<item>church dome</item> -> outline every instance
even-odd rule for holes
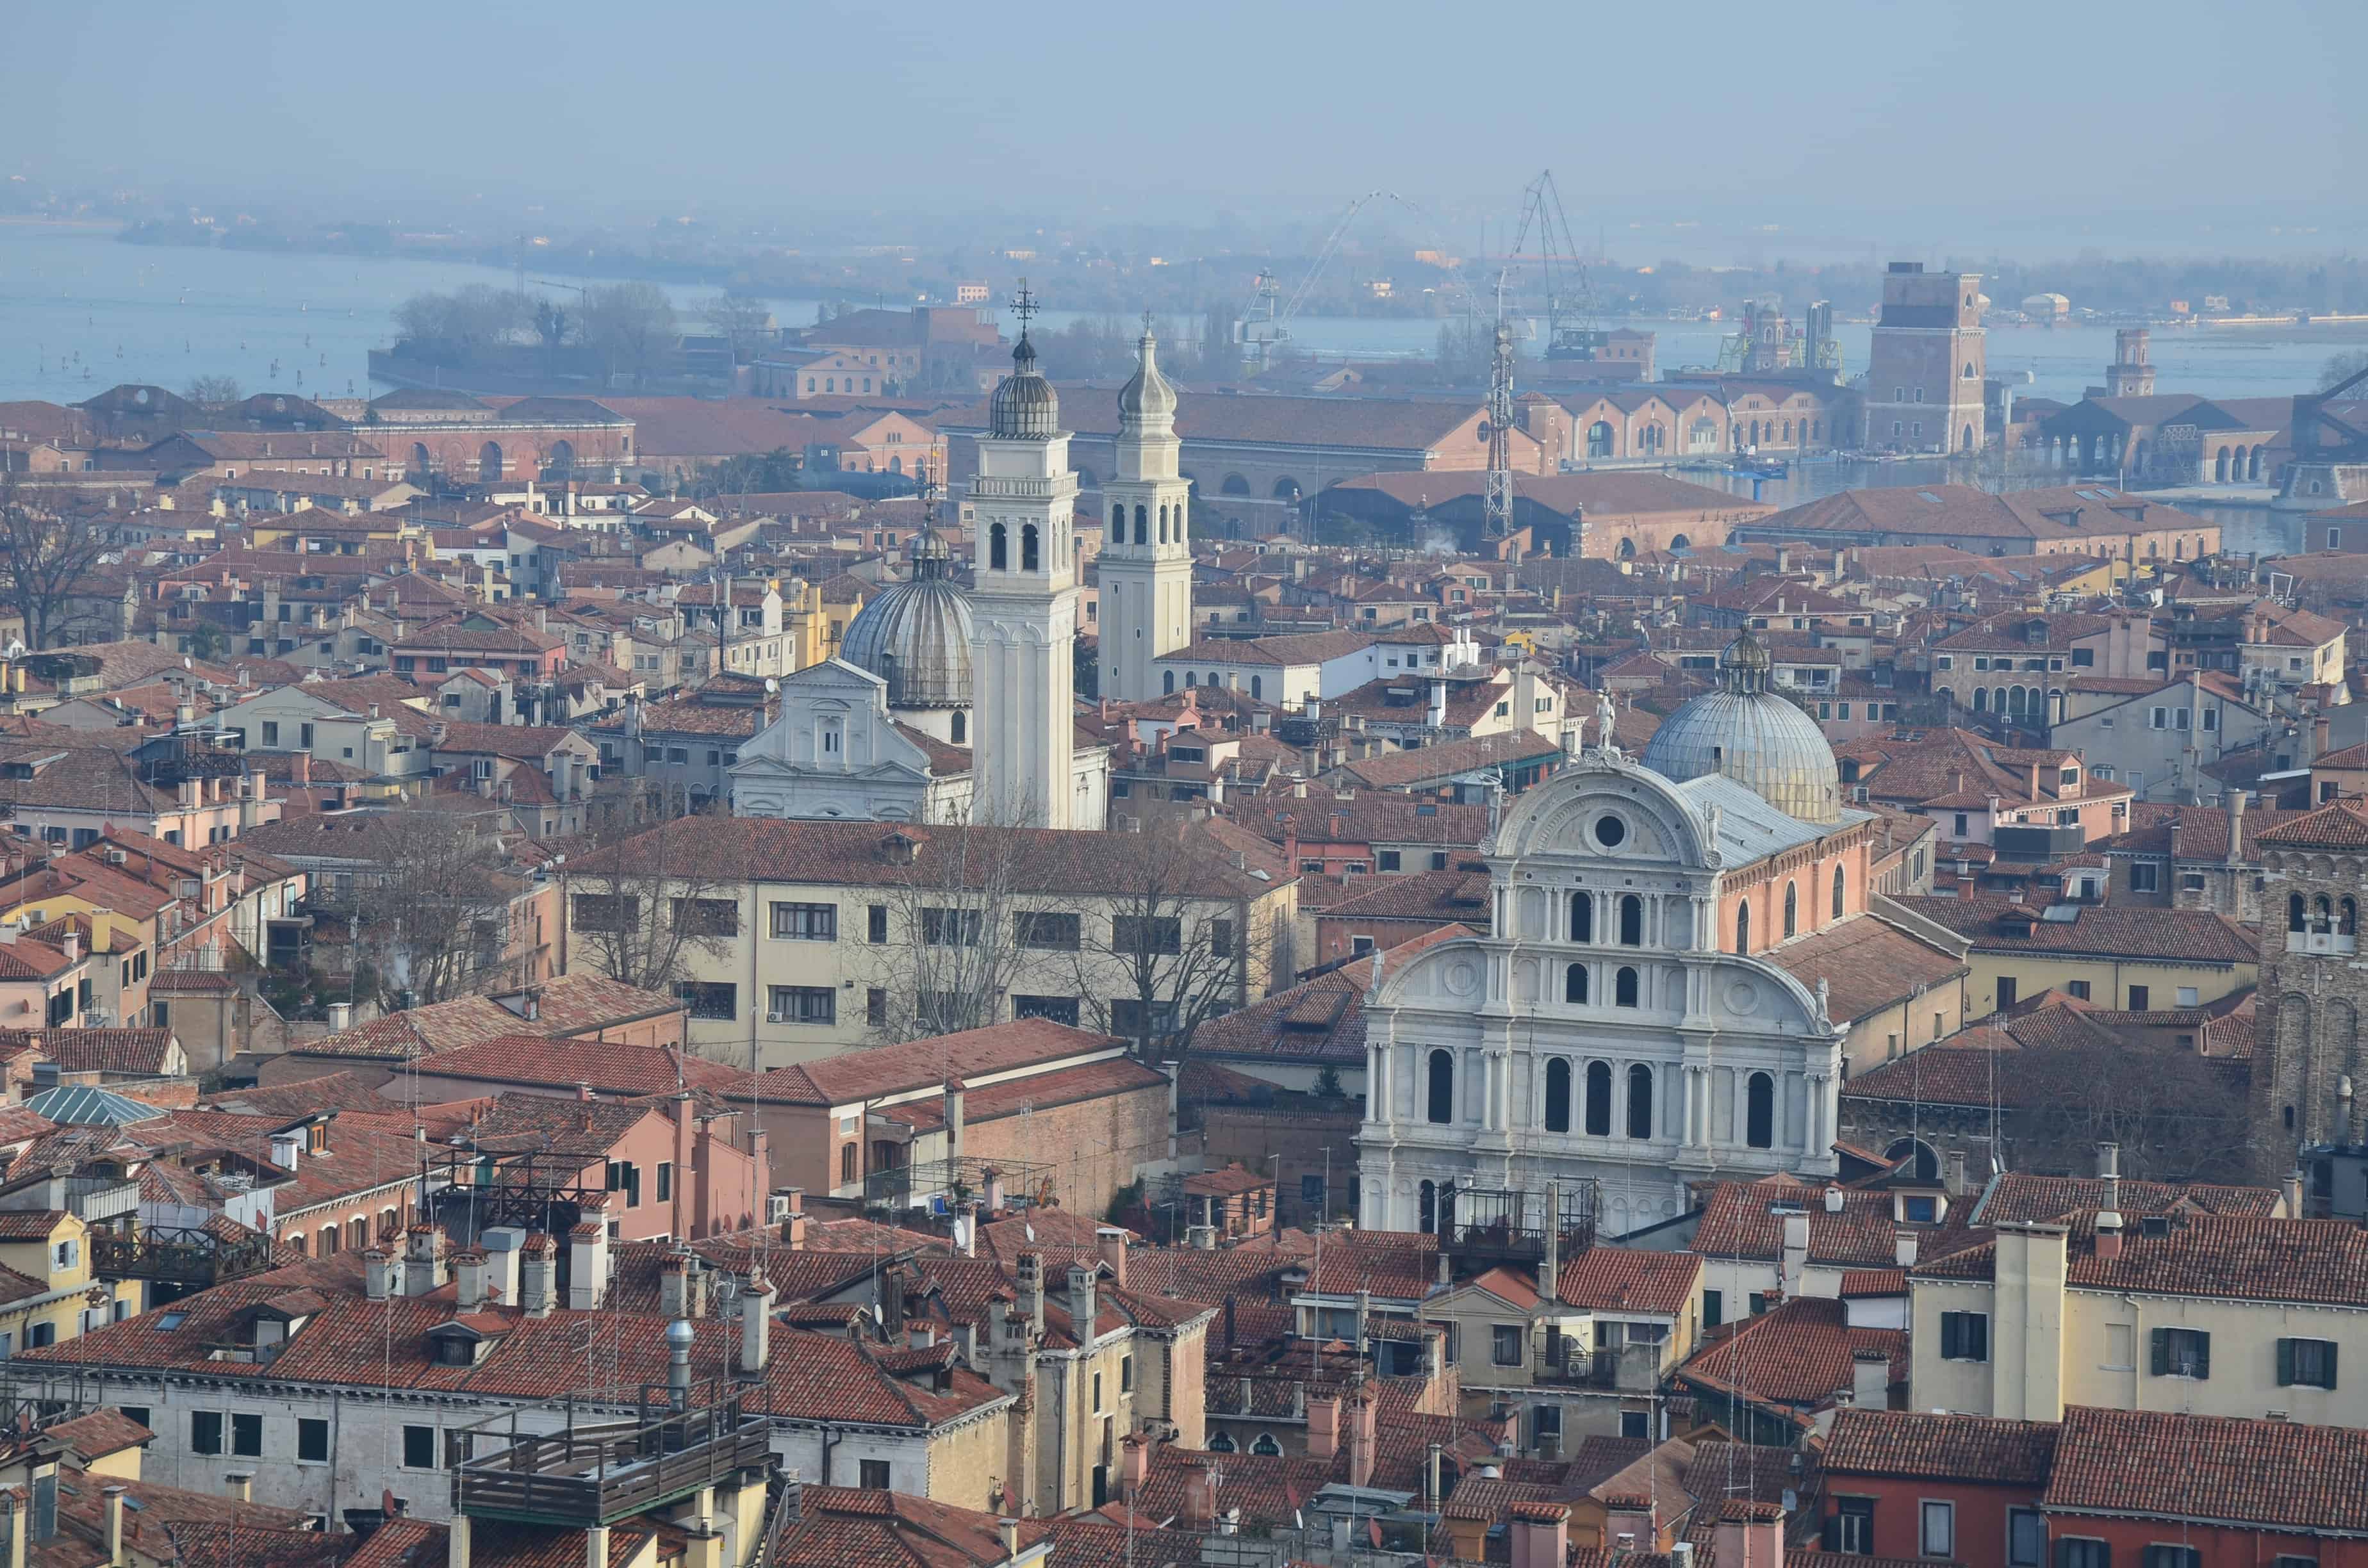
[[[1839,772],[1834,754],[1815,720],[1791,700],[1766,688],[1770,662],[1767,649],[1746,632],[1720,655],[1725,688],[1695,697],[1676,709],[1648,742],[1641,760],[1645,766],[1679,783],[1715,773],[1745,786],[1794,820],[1821,824],[1837,822],[1840,812]]]
[[[1146,426],[1164,434],[1171,427],[1178,403],[1177,393],[1156,364],[1156,340],[1147,322],[1139,344],[1139,363],[1136,372],[1119,393],[1119,408],[1122,429],[1140,429]]]
[[[1032,345],[1024,329],[1014,351],[1014,371],[996,384],[990,402],[990,437],[998,439],[1050,439],[1059,434],[1058,401],[1053,386],[1039,371]]]
[[[972,614],[967,594],[949,577],[951,561],[944,542],[929,528],[916,533],[909,556],[914,573],[908,581],[889,587],[865,605],[847,628],[838,656],[882,677],[889,684],[888,702],[894,708],[966,708],[972,705]]]

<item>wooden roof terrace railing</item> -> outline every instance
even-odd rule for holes
[[[739,1473],[766,1471],[771,1461],[768,1422],[744,1409],[735,1384],[701,1384],[677,1410],[663,1387],[643,1387],[635,1415],[620,1419],[594,1419],[595,1410],[578,1406],[574,1396],[556,1403],[564,1422],[558,1432],[532,1433],[519,1424],[553,1405],[525,1407],[463,1429],[466,1445],[502,1441],[500,1451],[465,1459],[453,1473],[454,1510],[466,1515],[562,1526],[604,1524],[654,1509]]]

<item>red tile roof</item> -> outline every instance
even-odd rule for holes
[[[1702,1272],[1702,1257],[1692,1252],[1657,1252],[1597,1245],[1561,1262],[1557,1273],[1557,1295],[1565,1304],[1600,1311],[1629,1312],[1675,1317],[1684,1313]]]
[[[1735,1330],[1678,1368],[1679,1380],[1764,1402],[1809,1409],[1824,1407],[1839,1391],[1852,1387],[1854,1352],[1862,1349],[1883,1350],[1891,1358],[1893,1381],[1906,1377],[1909,1337],[1905,1331],[1850,1326],[1843,1303],[1835,1299],[1808,1297],[1787,1301],[1739,1324]]]
[[[2056,1449],[2056,1424],[1969,1415],[1847,1408],[1838,1412],[1827,1440],[1824,1464],[1829,1477],[1843,1474],[1962,1481],[2037,1487],[2046,1484]]]
[[[971,1080],[1115,1051],[1119,1040],[1036,1017],[868,1050],[774,1070],[755,1080],[756,1097],[767,1103],[832,1106],[928,1088],[953,1078]]]
[[[2368,1534],[2368,1430],[2281,1421],[2199,1416],[2166,1412],[2125,1412],[2076,1406],[2066,1409],[2053,1473],[2042,1500],[2050,1515],[2090,1513],[2203,1524],[2237,1524],[2297,1534]]]
[[[500,1084],[567,1086],[588,1082],[595,1093],[622,1096],[670,1094],[682,1087],[719,1091],[734,1086],[745,1088],[749,1075],[674,1049],[605,1042],[589,1049],[586,1043],[529,1033],[514,1033],[437,1053],[429,1070],[438,1074]]]

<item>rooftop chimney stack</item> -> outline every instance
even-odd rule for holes
[[[747,1276],[740,1296],[741,1325],[740,1373],[743,1378],[754,1380],[764,1377],[769,1359],[769,1332],[773,1290],[768,1279],[752,1268]]]
[[[1563,1568],[1568,1554],[1568,1505],[1549,1501],[1515,1502],[1508,1508],[1512,1568]],[[1611,1535],[1616,1528],[1607,1512],[1606,1534]]]
[[[1015,1272],[1019,1310],[1033,1335],[1041,1337],[1044,1325],[1043,1257],[1041,1253],[1031,1250],[1019,1253],[1016,1258]]]
[[[598,1310],[607,1293],[609,1264],[608,1234],[605,1213],[596,1210],[593,1218],[579,1222],[570,1233],[570,1274],[568,1307],[572,1310],[587,1312]]]
[[[1851,1392],[1854,1404],[1861,1409],[1881,1410],[1888,1407],[1891,1368],[1888,1352],[1879,1348],[1860,1348],[1853,1352]]]
[[[546,1317],[554,1307],[557,1244],[550,1235],[538,1233],[528,1237],[521,1250],[519,1305],[531,1317]]]
[[[1713,1553],[1720,1568],[1781,1568],[1784,1561],[1783,1510],[1776,1505],[1730,1498],[1721,1506],[1714,1528]]]
[[[404,1269],[404,1294],[407,1297],[420,1297],[430,1293],[445,1284],[448,1257],[445,1233],[439,1225],[423,1222],[412,1225],[407,1233]]]
[[[1081,1348],[1092,1345],[1097,1335],[1099,1269],[1097,1266],[1074,1261],[1067,1271],[1067,1284],[1073,1332]]]
[[[677,1411],[688,1409],[691,1381],[690,1355],[696,1331],[688,1320],[677,1318],[668,1323],[666,1337],[668,1352],[668,1385],[670,1403]]]
[[[1783,1216],[1781,1288],[1786,1300],[1795,1300],[1801,1296],[1808,1245],[1809,1218],[1805,1212],[1788,1212]]]
[[[363,1253],[366,1300],[385,1301],[393,1292],[394,1266],[392,1257],[383,1248],[370,1247]]]
[[[455,1255],[456,1278],[456,1305],[464,1312],[476,1310],[486,1303],[488,1271],[486,1257],[484,1252],[471,1247]]]

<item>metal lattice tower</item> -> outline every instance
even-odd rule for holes
[[[1514,418],[1513,381],[1515,352],[1511,328],[1502,319],[1501,308],[1496,327],[1486,425],[1489,445],[1485,494],[1486,536],[1499,539],[1511,533],[1513,525],[1513,479],[1508,438]]]

